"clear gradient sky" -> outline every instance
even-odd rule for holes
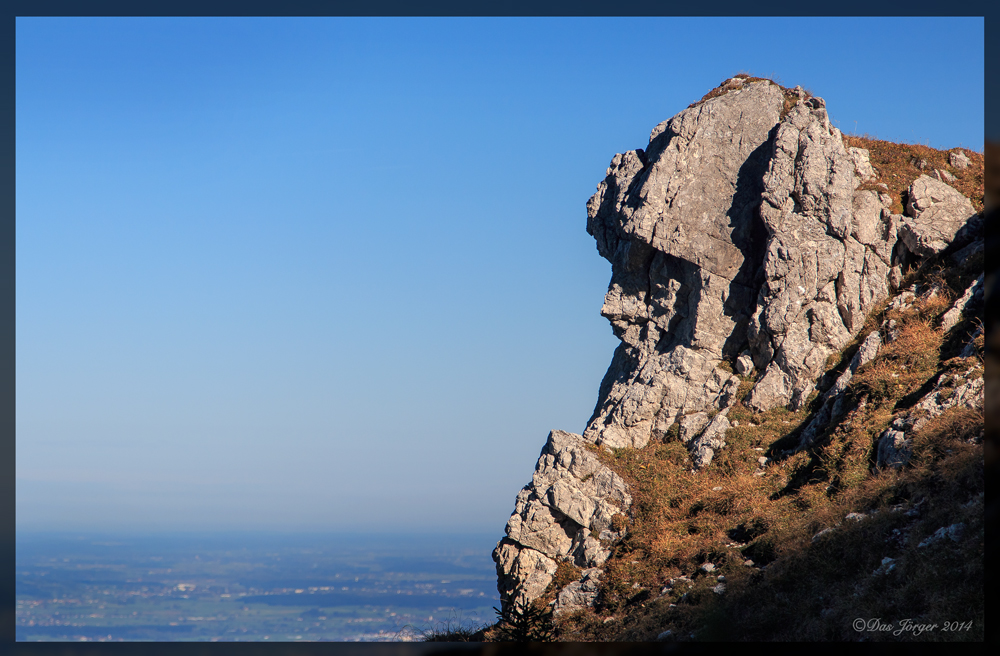
[[[650,130],[737,72],[770,77],[825,97],[831,118],[843,131],[939,147],[983,148],[983,19],[583,18],[563,19],[17,18],[17,525],[19,530],[495,530],[499,538],[518,489],[527,482],[549,429],[583,431],[617,341],[599,312],[611,273],[586,231],[585,205],[615,153],[646,145]],[[906,43],[930,34],[941,49],[914,56]]]

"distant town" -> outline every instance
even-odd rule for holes
[[[488,547],[484,551],[438,548],[427,552],[385,544],[380,550],[303,548],[207,550],[174,546],[166,553],[158,553],[155,544],[131,544],[128,549],[89,543],[84,553],[67,554],[76,545],[56,541],[18,549],[17,572],[16,639],[20,641],[131,641],[135,640],[228,641],[341,641],[418,640],[431,631],[458,626],[482,625],[493,620],[493,606],[499,605]]]

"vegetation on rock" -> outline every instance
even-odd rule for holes
[[[886,191],[893,199],[892,212],[901,214],[906,201],[906,190],[920,175],[943,171],[955,178],[947,183],[970,199],[976,211],[981,212],[984,208],[984,182],[985,170],[983,154],[967,149],[961,149],[970,162],[966,168],[957,168],[950,163],[949,151],[935,149],[924,145],[896,143],[877,139],[867,135],[843,135],[845,146],[868,149],[870,161],[876,173],[876,178],[863,183],[859,190]]]
[[[869,327],[896,320],[897,337],[856,374],[847,391],[854,408],[804,451],[793,451],[816,403],[795,413],[780,407],[757,414],[740,402],[728,413],[734,424],[726,434],[727,446],[704,471],[694,472],[686,449],[672,433],[644,448],[602,452],[606,463],[628,482],[634,500],[627,534],[604,566],[603,587],[594,608],[579,611],[557,624],[561,640],[653,640],[668,630],[677,639],[722,640],[983,640],[984,631],[983,569],[984,537],[983,414],[966,408],[953,408],[930,421],[913,435],[913,457],[906,468],[875,469],[875,443],[896,410],[913,404],[944,373],[959,371],[966,377],[983,376],[982,340],[971,358],[953,357],[957,344],[969,338],[977,322],[968,319],[947,334],[935,326],[973,272],[948,278],[938,270],[907,281],[927,291],[908,310],[892,310],[885,304],[869,316]],[[938,624],[938,631],[891,633],[855,630],[855,618],[918,618],[922,624]],[[919,546],[940,528],[962,524],[961,537]],[[829,370],[840,370],[866,334],[864,330]],[[941,632],[943,622],[972,622],[959,632]],[[744,394],[753,382],[746,378],[739,394]]]

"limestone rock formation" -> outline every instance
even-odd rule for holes
[[[588,203],[588,232],[595,237],[599,253],[612,263],[612,278],[602,311],[622,342],[602,383],[597,407],[583,437],[600,445],[641,447],[689,412],[723,408],[732,401],[739,379],[717,367],[725,356],[735,357],[745,345],[745,334],[756,295],[756,277],[764,235],[754,218],[770,151],[770,134],[780,118],[784,97],[777,85],[754,83],[684,111],[653,129],[648,147],[615,156],[604,180]]]
[[[849,153],[828,118],[823,100],[801,96],[785,117],[781,117],[785,96],[779,86],[757,81],[685,111],[654,129],[648,148],[615,156],[604,181],[588,204],[588,230],[596,239],[599,252],[612,263],[612,280],[602,310],[622,342],[601,386],[597,408],[583,436],[601,445],[641,447],[690,413],[727,408],[739,379],[719,369],[722,359],[735,360],[746,347],[761,377],[748,401],[758,411],[786,403],[798,408],[807,398],[828,356],[843,347],[859,329],[869,307],[888,294],[897,222],[888,212],[889,196],[872,191],[855,191],[856,179],[874,175],[864,151]]]
[[[829,360],[858,334],[869,311],[899,283],[904,265],[936,253],[975,227],[970,201],[943,181],[923,175],[911,185],[904,216],[891,213],[892,197],[862,185],[877,175],[864,149],[846,149],[839,131],[830,124],[824,100],[768,81],[731,80],[703,100],[653,128],[647,147],[616,154],[587,206],[587,230],[613,271],[601,311],[621,342],[600,385],[596,407],[582,435],[552,431],[538,461],[532,481],[519,493],[503,539],[494,551],[503,605],[538,598],[549,586],[561,561],[588,571],[552,602],[562,611],[593,602],[600,569],[624,529],[614,518],[630,511],[631,499],[625,482],[600,462],[599,449],[642,446],[664,437],[674,424],[695,468],[706,467],[725,442],[729,411],[742,381],[754,381],[744,403],[758,412],[778,406],[803,407]],[[853,372],[877,354],[882,339],[875,330],[838,381],[825,383],[825,414],[811,430],[813,437],[827,420],[844,410],[836,405]]]
[[[861,327],[868,309],[889,293],[888,276],[896,230],[895,221],[885,213],[886,201],[871,191],[854,192],[854,164],[843,145],[840,133],[830,125],[822,99],[812,98],[795,106],[777,130],[760,213],[768,233],[763,279],[748,337],[755,364],[764,374],[749,395],[748,406],[760,411],[779,405],[803,406],[829,356],[842,348]]]
[[[907,207],[910,216],[903,219],[902,224],[899,228],[899,236],[909,251],[919,256],[924,256],[938,253],[948,246],[955,237],[957,232],[976,214],[969,199],[944,182],[922,174],[910,187]]]
[[[539,458],[532,481],[519,492],[513,513],[507,523],[506,538],[499,543],[494,555],[500,580],[499,587],[503,603],[516,603],[522,598],[529,601],[540,595],[555,575],[558,560],[570,560],[580,567],[591,568],[602,565],[611,552],[604,545],[621,536],[612,529],[614,517],[628,509],[632,501],[624,481],[603,464],[581,436],[557,430],[551,432]]]

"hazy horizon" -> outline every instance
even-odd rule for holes
[[[586,205],[615,153],[646,146],[650,130],[741,70],[823,96],[832,122],[843,131],[943,148],[983,149],[983,18],[18,18],[16,22],[16,470],[18,532],[134,531],[369,532],[492,533],[498,537],[551,429],[583,431],[618,342],[600,311],[611,270],[586,233]],[[916,65],[887,43],[903,34],[932,34],[944,47]]]
[[[138,536],[113,535],[94,537],[19,534],[16,561],[16,641],[354,641],[419,640],[425,632],[458,624],[477,626],[491,621],[500,602],[491,552],[493,538],[483,535],[330,536],[259,532],[252,534],[153,534]]]

